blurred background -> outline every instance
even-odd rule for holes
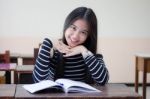
[[[38,47],[45,37],[47,37],[53,40],[60,38],[62,34],[63,25],[66,17],[71,11],[77,7],[84,6],[89,7],[93,9],[97,16],[98,22],[98,50],[97,48],[98,53],[102,53],[106,64],[110,74],[110,78],[109,82],[116,83],[134,83],[135,79],[135,54],[140,53],[145,53],[150,55],[150,0],[0,0],[0,52],[5,52],[6,50],[10,50],[10,55],[21,54],[33,57],[34,55],[33,49]],[[148,82],[150,82],[150,76],[148,73]],[[140,78],[140,83],[142,80]]]

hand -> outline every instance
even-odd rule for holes
[[[72,56],[78,54],[83,53],[88,51],[87,48],[86,48],[82,45],[80,45],[69,49],[69,51],[63,56],[65,57]]]
[[[61,39],[57,40],[54,44],[54,51],[55,49],[62,53],[69,53],[71,47],[70,47],[67,45],[63,43]]]

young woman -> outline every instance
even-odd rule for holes
[[[33,78],[34,82],[38,82],[42,80],[49,79],[54,80],[60,78],[65,78],[73,80],[80,81],[88,83],[93,83],[95,82],[101,85],[107,84],[109,77],[108,71],[103,60],[103,58],[101,54],[96,54],[97,44],[97,19],[95,14],[92,9],[84,7],[79,7],[75,9],[67,16],[67,17],[65,21],[63,32],[63,36],[61,40],[58,40],[58,43],[54,44],[47,38],[45,38],[40,48],[38,56],[36,60],[35,67],[33,73]]]

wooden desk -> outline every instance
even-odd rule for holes
[[[20,82],[20,77],[19,77],[21,73],[32,74],[34,67],[34,65],[19,65],[21,66],[17,66],[15,73],[15,78],[16,78],[15,82],[19,84]]]
[[[11,71],[13,71],[14,72],[16,69],[17,65],[14,63],[7,64],[7,63],[6,64],[3,64],[2,63],[0,64],[0,71],[9,71],[10,72],[10,75],[8,77],[9,78],[9,83],[11,83]],[[14,80],[15,80],[15,77]],[[7,77],[7,76],[6,76]]]
[[[34,55],[30,54],[24,54],[14,53],[10,53],[10,61],[14,63],[17,63],[19,65],[34,65],[35,62]],[[25,82],[29,83],[31,82],[27,82],[30,80],[22,79],[21,80],[20,82],[19,76],[21,73],[22,78],[28,78],[31,79],[31,74],[30,76],[31,72],[30,74],[28,73],[26,72],[28,71],[20,71],[20,68],[19,71],[15,72],[15,78],[14,82],[17,83],[21,83],[19,82],[23,83],[27,83]]]
[[[0,99],[15,99],[15,98],[14,95],[15,97],[15,93],[16,85],[15,84],[0,84]]]
[[[29,54],[30,55],[26,54],[28,55],[24,54],[14,53],[10,53],[10,61],[14,63],[17,63],[19,65],[33,65],[34,63],[34,56]],[[21,59],[21,62],[19,62],[19,59]]]
[[[46,93],[42,93],[32,94],[25,90],[22,86],[22,85],[18,84],[16,90],[15,99],[142,99],[142,95],[141,97],[138,93],[134,93],[136,92],[130,90],[129,88],[122,84],[109,84],[105,86],[94,86],[97,88],[101,90],[103,92],[87,93],[52,93],[48,92]]]
[[[19,73],[32,73],[33,69],[34,69],[34,65],[19,65],[21,66],[17,66],[16,71]]]
[[[138,80],[139,76],[139,71],[142,71],[143,73],[143,99],[146,99],[146,89],[147,77],[147,73],[150,73],[150,54],[138,54],[135,56],[136,60],[135,63],[136,61],[135,66],[135,91],[138,92],[138,81],[139,79]]]

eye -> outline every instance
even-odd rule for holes
[[[76,30],[76,26],[72,25],[70,25],[70,27],[72,30]]]
[[[88,35],[88,33],[89,32],[85,31],[80,32],[84,35]]]

